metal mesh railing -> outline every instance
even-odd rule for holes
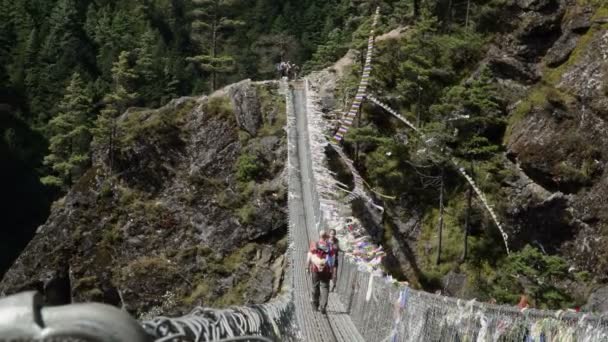
[[[342,263],[337,290],[343,302],[348,303],[347,310],[355,324],[360,328],[360,332],[368,341],[529,341],[576,341],[608,341],[608,317],[589,314],[529,309],[522,311],[513,306],[495,305],[474,301],[468,301],[419,291],[406,287],[399,287],[360,268],[350,260]]]

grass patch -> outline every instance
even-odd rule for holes
[[[563,74],[580,59],[583,53],[587,51],[589,45],[598,32],[603,31],[608,25],[606,24],[599,25],[595,24],[583,35],[579,39],[575,48],[567,61],[556,68],[545,68],[543,74],[544,81],[554,86],[559,83]],[[591,20],[595,20],[608,17],[608,4],[604,3],[595,12]],[[595,5],[600,6],[600,2],[604,0],[576,0],[579,2],[584,2],[580,5]]]
[[[243,224],[248,224],[252,223],[255,218],[257,214],[257,210],[256,209],[251,203],[248,203],[241,207],[242,208],[237,209],[237,214],[239,218],[240,223]]]
[[[101,248],[111,248],[116,245],[123,241],[123,237],[118,224],[115,223],[110,226],[105,226],[102,233],[100,244]]]
[[[516,108],[509,117],[505,134],[503,138],[503,144],[506,145],[512,133],[513,127],[535,108],[540,107],[549,109],[554,106],[566,107],[574,103],[577,100],[572,96],[558,89],[553,85],[543,82],[530,89],[528,97],[520,101]]]
[[[606,6],[605,1],[606,0],[576,0],[577,5],[582,6],[590,6],[588,5],[595,6],[602,6],[602,5]],[[605,9],[606,9],[606,7],[602,7]],[[607,11],[608,13],[608,8]]]
[[[185,124],[187,115],[192,111],[196,103],[194,100],[187,100],[175,108],[165,107],[155,110],[142,110],[130,112],[126,119],[119,124],[119,128],[123,132],[120,137],[120,146],[124,148],[130,145],[135,141],[144,137],[158,140],[167,135],[178,132],[178,127]]]
[[[248,277],[245,279],[238,279],[238,283],[231,287],[225,293],[218,293],[213,289],[217,289],[217,284],[221,278],[228,277],[234,273],[241,267],[251,261],[254,257],[259,245],[255,243],[249,243],[222,258],[211,257],[207,258],[208,263],[206,268],[208,272],[197,280],[193,291],[184,297],[182,301],[186,304],[190,305],[199,302],[206,306],[219,307],[223,307],[243,303],[245,294],[248,288]]]
[[[227,96],[215,96],[210,98],[203,104],[203,111],[206,117],[210,118],[217,117],[232,121],[236,120],[233,109],[232,104],[230,100]]]
[[[152,270],[157,274],[161,275],[165,278],[172,278],[177,274],[178,270],[175,265],[171,264],[164,256],[143,256],[131,262],[121,269],[120,275],[123,280],[127,278],[137,279],[141,278],[144,279],[148,278]]]

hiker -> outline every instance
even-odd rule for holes
[[[281,61],[278,68],[280,73],[281,78],[285,77],[286,75],[286,63],[283,61]]]
[[[321,313],[325,314],[328,301],[329,289],[329,283],[332,276],[332,270],[331,259],[335,257],[335,252],[328,240],[329,236],[323,229],[319,234],[320,237],[318,241],[311,244],[306,263],[307,267],[307,272],[311,273],[312,284],[313,288],[312,298],[311,302],[315,311],[321,311]]]
[[[290,78],[291,72],[291,70],[292,66],[288,60],[285,66],[285,75],[289,81]]]
[[[337,237],[336,236],[336,230],[334,229],[330,229],[329,232],[329,242],[332,246],[335,253],[332,270],[332,277],[330,285],[330,291],[334,291],[336,286],[337,280],[337,273],[339,253],[340,252],[339,241]]]
[[[298,66],[294,64],[292,68],[293,70],[293,79],[296,80],[297,80],[299,71],[300,70],[299,66]]]
[[[282,78],[282,66],[283,62],[279,62],[281,63],[276,63],[275,67],[279,80]]]

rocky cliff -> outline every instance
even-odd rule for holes
[[[520,64],[520,68],[533,71],[531,77],[504,88],[511,91],[510,125],[505,140],[508,156],[533,183],[520,180],[507,188],[509,206],[506,210],[506,219],[512,230],[514,243],[535,241],[550,252],[563,254],[575,270],[584,270],[593,274],[593,282],[604,285],[608,280],[608,203],[606,195],[608,188],[606,165],[608,161],[607,116],[608,95],[606,84],[608,65],[608,9],[603,5],[581,5],[580,1],[529,1],[521,3],[522,28],[536,27],[537,39],[529,39],[530,35],[511,35],[515,38],[511,43],[499,47],[503,54],[517,59],[526,46],[534,52]],[[549,24],[532,19],[539,13],[551,12]],[[553,38],[544,46],[532,45],[543,35]],[[503,77],[506,83],[515,79],[507,74]],[[530,186],[521,186],[526,182],[533,185],[536,191]],[[591,292],[598,284],[584,290]]]
[[[87,301],[101,301],[123,307],[137,316],[156,314],[177,314],[186,312],[196,305],[217,306],[268,301],[278,291],[282,277],[286,244],[286,191],[283,171],[286,158],[284,98],[277,82],[256,83],[244,81],[225,88],[209,96],[180,98],[157,110],[131,108],[120,117],[115,153],[111,164],[106,150],[96,149],[94,165],[63,198],[54,204],[51,215],[0,283],[0,293],[6,294],[27,289],[36,289],[44,293],[47,301],[52,304]]]

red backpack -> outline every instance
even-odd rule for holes
[[[319,258],[325,260],[325,265],[320,269],[313,261],[311,268],[313,272],[331,272],[334,263],[335,257],[335,251],[333,245],[328,243],[326,244],[321,244],[316,241],[314,249],[311,249],[311,252]]]

